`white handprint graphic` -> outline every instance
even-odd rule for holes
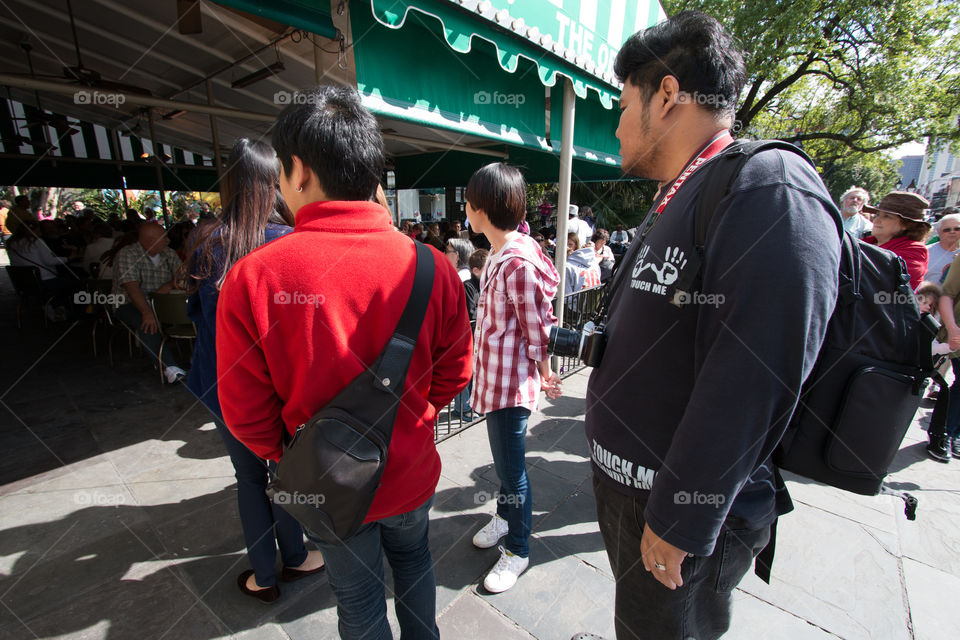
[[[671,285],[678,279],[680,270],[682,270],[687,263],[684,252],[677,247],[668,248],[665,261],[661,269],[657,274],[658,280],[661,284],[667,285]]]
[[[634,266],[632,274],[633,278],[637,278],[645,269],[653,267],[652,263],[645,263],[644,261],[646,256],[649,252],[649,246],[644,245],[641,249]]]
[[[634,265],[632,276],[636,278],[645,270],[649,269],[655,274],[659,283],[665,285],[671,285],[678,279],[680,271],[686,266],[687,262],[684,252],[678,247],[672,247],[668,248],[662,266],[659,268],[651,262],[646,262],[645,259],[649,252],[649,246],[643,246]]]

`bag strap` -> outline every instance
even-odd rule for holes
[[[399,395],[402,391],[407,371],[432,292],[435,273],[435,264],[433,255],[427,246],[419,242],[413,241],[416,249],[416,269],[411,292],[406,305],[395,330],[380,356],[372,368],[375,374],[375,386],[381,390]]]

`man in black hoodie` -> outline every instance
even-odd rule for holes
[[[718,638],[730,627],[731,594],[771,535],[771,524],[791,506],[769,459],[796,405],[800,387],[814,365],[836,300],[840,244],[839,214],[817,173],[798,155],[778,150],[762,151],[749,160],[715,209],[700,270],[702,287],[678,300],[674,284],[697,266],[694,226],[696,203],[711,168],[711,159],[730,143],[734,109],[746,75],[738,46],[715,19],[700,13],[686,11],[629,39],[618,53],[614,70],[625,84],[620,100],[619,138],[624,172],[663,184],[652,210],[660,213],[643,243],[639,236],[631,245],[614,282],[604,359],[591,375],[587,392],[586,431],[592,460],[599,524],[617,584],[615,609],[617,638]]]

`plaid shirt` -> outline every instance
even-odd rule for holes
[[[115,257],[114,293],[124,294],[123,283],[137,282],[145,295],[152,293],[162,285],[174,279],[174,275],[182,263],[176,252],[168,247],[158,254],[159,260],[156,266],[143,247],[138,241],[120,250]]]
[[[546,360],[550,328],[558,322],[550,305],[560,279],[556,269],[543,254],[538,244],[528,236],[522,235],[507,243],[499,252],[490,255],[481,277],[475,334],[475,371],[471,405],[479,413],[520,406],[535,412],[542,384],[536,362]]]

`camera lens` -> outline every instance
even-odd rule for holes
[[[581,332],[575,330],[555,327],[551,327],[548,345],[548,352],[553,355],[564,357],[580,357]]]

